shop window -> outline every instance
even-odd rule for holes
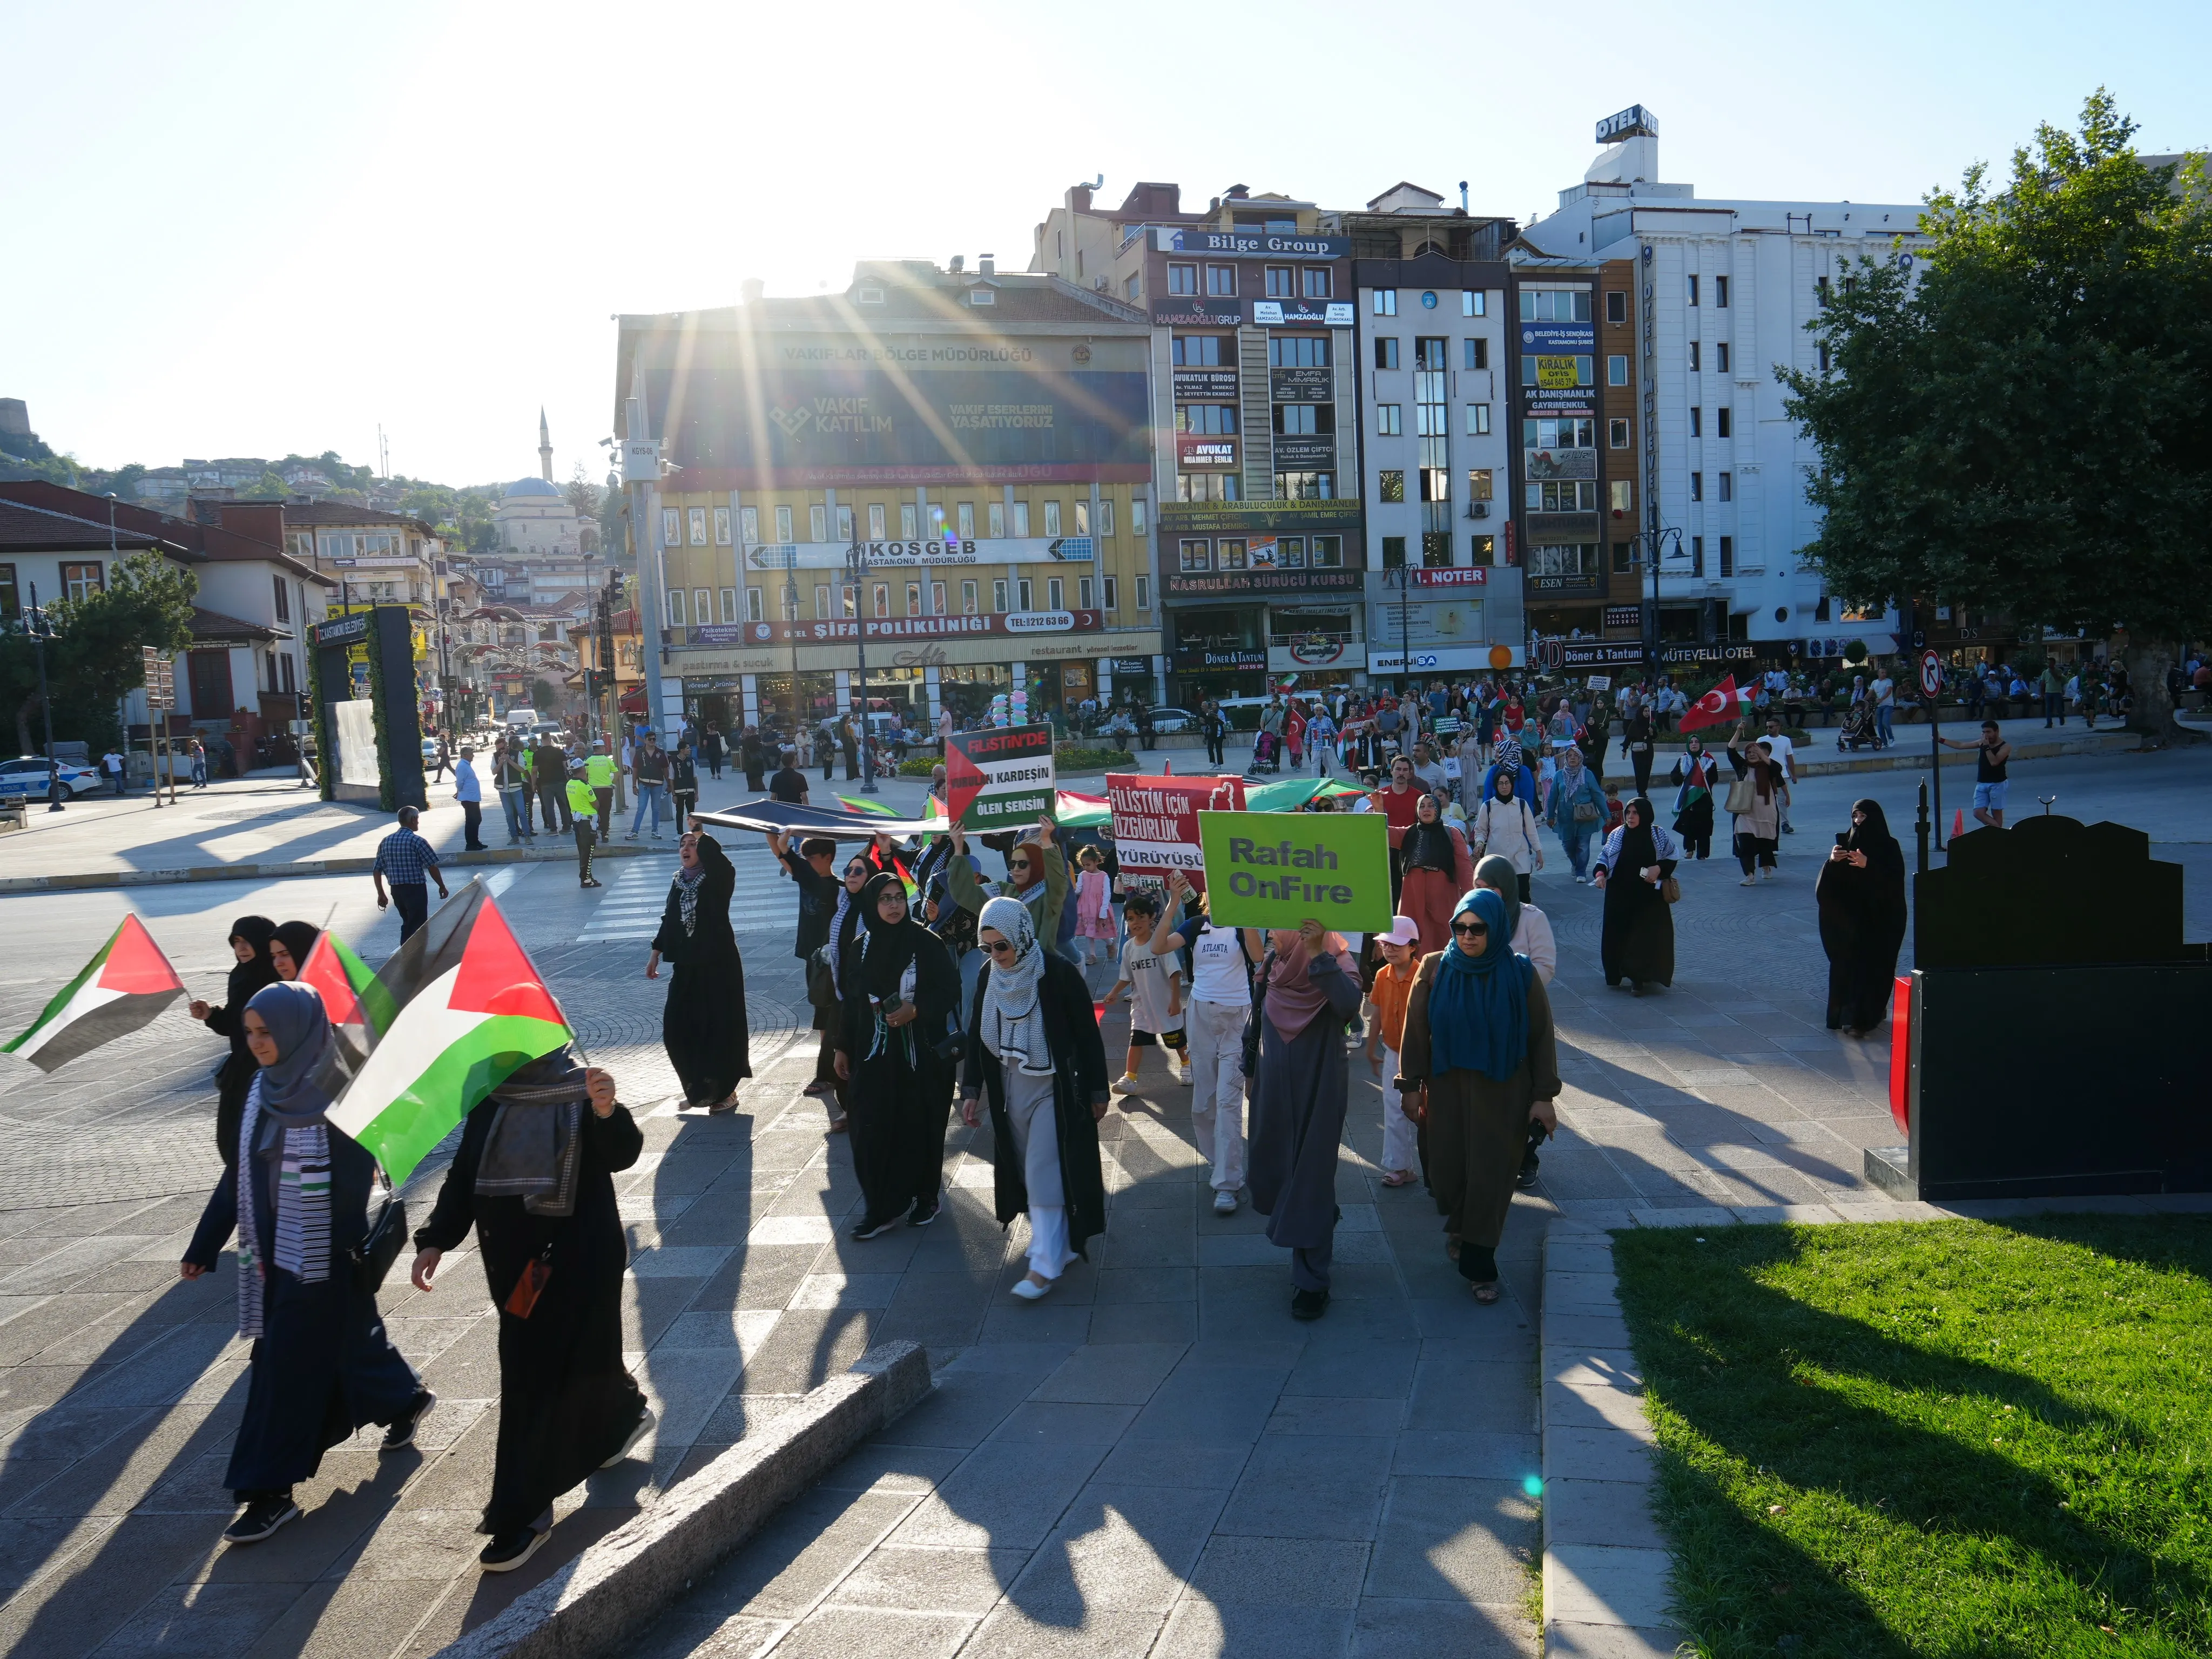
[[[1310,538],[1312,567],[1318,568],[1341,568],[1343,562],[1343,538],[1339,535],[1317,535]]]
[[[1180,568],[1185,574],[1203,572],[1212,569],[1212,544],[1205,538],[1183,539],[1179,544]]]
[[[1223,571],[1243,571],[1247,568],[1248,543],[1243,538],[1224,538],[1218,543],[1217,557],[1218,568]]]

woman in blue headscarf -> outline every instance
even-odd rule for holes
[[[1527,957],[1511,951],[1505,901],[1498,892],[1478,887],[1462,896],[1451,919],[1452,943],[1424,960],[1408,998],[1397,1087],[1411,1115],[1425,1121],[1429,1177],[1459,1268],[1480,1303],[1495,1303],[1499,1296],[1495,1252],[1510,1208],[1531,1121],[1556,1128],[1555,1099],[1560,1090],[1552,1013],[1544,985]]]
[[[223,1535],[234,1546],[258,1542],[301,1515],[291,1488],[316,1474],[322,1453],[368,1423],[387,1425],[384,1451],[404,1449],[434,1398],[389,1341],[374,1297],[357,1285],[353,1255],[368,1231],[368,1203],[376,1167],[372,1154],[325,1119],[331,1101],[325,1067],[336,1042],[319,994],[304,984],[278,981],[255,993],[241,1014],[245,1039],[258,1067],[245,1099],[234,1159],[220,1176],[179,1267],[181,1278],[196,1280],[212,1270],[234,1229],[238,1234],[240,1334],[252,1341],[248,1396],[225,1480],[244,1510]]]

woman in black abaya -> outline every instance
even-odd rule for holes
[[[1674,939],[1671,912],[1662,889],[1675,868],[1679,850],[1670,834],[1656,823],[1653,803],[1641,795],[1626,806],[1623,824],[1611,832],[1594,867],[1593,879],[1604,893],[1601,960],[1607,985],[1616,988],[1626,981],[1639,997],[1650,985],[1670,986],[1674,969]]]
[[[884,871],[869,878],[856,903],[863,930],[843,954],[842,1009],[835,1065],[846,1090],[854,1167],[865,1201],[862,1219],[851,1230],[855,1238],[872,1238],[903,1219],[918,1227],[936,1218],[956,1066],[947,1040],[956,1033],[961,981],[944,942],[911,915],[902,882],[897,873]]]
[[[228,939],[237,962],[228,973],[225,1003],[217,1006],[197,1000],[189,1006],[190,1015],[229,1041],[232,1053],[214,1074],[218,1089],[216,1133],[219,1154],[226,1165],[234,1165],[244,1102],[258,1067],[247,1045],[243,1015],[248,1001],[262,988],[278,981],[270,957],[270,945],[276,934],[276,925],[264,916],[247,915],[235,921]]]
[[[566,1049],[524,1066],[469,1115],[431,1216],[415,1233],[414,1285],[428,1292],[442,1253],[460,1245],[473,1224],[499,1324],[500,1413],[491,1492],[478,1530],[492,1536],[478,1561],[488,1572],[519,1568],[538,1548],[552,1523],[551,1503],[599,1468],[621,1460],[654,1425],[643,1395],[623,1362],[622,1287],[629,1255],[611,1176],[635,1164],[643,1138],[606,1072],[582,1067]]]
[[[696,831],[678,838],[679,866],[647,967],[647,978],[656,979],[664,959],[675,969],[663,1016],[664,1045],[690,1104],[718,1112],[735,1109],[737,1083],[751,1076],[743,967],[728,915],[735,883],[734,867],[712,836]]]
[[[1852,827],[1831,850],[1815,885],[1820,933],[1830,966],[1826,1024],[1850,1036],[1863,1036],[1877,1028],[1892,1004],[1896,967],[1907,922],[1905,861],[1900,846],[1888,830],[1882,807],[1872,799],[1862,799],[1852,806]]]

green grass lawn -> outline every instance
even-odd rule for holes
[[[1620,1297],[1644,1373],[1661,1456],[1657,1509],[1674,1549],[1678,1613],[1703,1656],[2212,1656],[2212,1218],[2045,1217],[2021,1222],[1838,1226],[1643,1230],[1616,1237]]]

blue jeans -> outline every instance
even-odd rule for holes
[[[1892,723],[1893,709],[1889,704],[1877,705],[1876,714],[1878,732],[1882,742],[1887,744],[1894,741]]]
[[[1589,873],[1589,848],[1595,824],[1577,824],[1570,818],[1562,821],[1558,830],[1559,836],[1570,860],[1574,874],[1578,878],[1586,878]]]
[[[653,836],[657,838],[661,835],[662,804],[665,795],[665,784],[641,781],[637,784],[638,798],[629,836],[633,840],[649,808],[651,812]]]
[[[509,846],[520,841],[534,839],[534,834],[528,825],[523,805],[525,792],[520,786],[510,787],[501,787],[499,792],[505,813]]]

